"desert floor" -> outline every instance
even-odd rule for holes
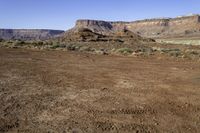
[[[139,133],[154,132],[193,133],[200,132],[200,62],[195,61],[175,59],[162,57],[157,58],[116,56],[106,55],[97,55],[75,52],[53,51],[43,51],[16,49],[10,49],[0,48],[0,132],[7,132],[11,133],[18,132],[50,133],[85,132],[134,132]]]

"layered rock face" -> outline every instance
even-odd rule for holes
[[[174,18],[156,19],[150,19],[138,21],[128,22],[111,22],[92,20],[79,20],[76,22],[76,26],[72,29],[75,30],[81,28],[87,28],[93,31],[94,32],[107,35],[108,34],[112,34],[112,33],[126,29],[138,34],[144,37],[156,38],[173,37],[178,37],[195,36],[199,36],[200,34],[200,16],[198,15],[194,15],[192,16],[186,16]]]
[[[63,33],[64,33],[64,31],[58,30],[48,30],[32,29],[0,29],[0,38],[6,40],[25,40],[23,41],[28,40],[44,40],[59,36],[60,35]]]
[[[113,25],[109,22],[104,21],[88,20],[77,20],[76,24],[75,28],[76,26],[76,29],[85,28],[87,28],[93,31],[94,32],[101,34],[105,34],[111,32],[112,28],[113,30]]]

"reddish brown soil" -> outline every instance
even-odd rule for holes
[[[89,132],[131,132],[141,133],[154,132],[193,133],[197,133],[200,129],[200,62],[191,61],[185,60],[145,58],[110,56],[97,55],[56,51],[36,51],[17,49],[6,49],[0,48],[0,132],[4,132],[15,133],[13,132],[42,133]]]

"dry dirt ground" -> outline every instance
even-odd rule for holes
[[[153,58],[111,56],[101,55],[95,55],[83,53],[56,51],[37,51],[18,49],[6,49],[0,48],[0,132],[4,132],[13,133],[17,132],[38,133],[65,133],[72,132],[77,133],[87,132],[96,133],[107,132],[116,133],[114,132],[124,133],[129,132],[134,133],[154,133],[159,132],[163,133],[167,132],[174,133],[196,133],[200,132],[200,62],[193,61],[162,58],[157,59]]]

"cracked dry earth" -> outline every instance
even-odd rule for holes
[[[100,133],[105,132],[113,133],[117,132],[121,133],[154,133],[158,132],[189,133],[196,133],[200,131],[200,62],[193,61],[162,58],[157,59],[153,58],[109,56],[57,51],[38,51],[18,49],[6,49],[0,48],[0,132],[17,133],[15,132],[26,133],[66,133],[70,132],[79,133]]]

